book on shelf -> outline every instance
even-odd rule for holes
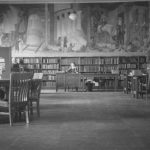
[[[79,58],[77,57],[78,58],[74,57],[76,58],[61,58],[61,65],[70,65],[71,63],[75,63],[75,65],[78,65],[79,63]]]
[[[59,59],[57,58],[42,58],[42,63],[58,63],[59,61]]]

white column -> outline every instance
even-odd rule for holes
[[[45,4],[45,45],[48,46],[48,4]]]
[[[62,15],[66,15],[64,13],[64,11],[61,15],[62,20],[62,37],[64,37],[65,33],[65,16],[62,16]]]
[[[77,14],[76,25],[76,29],[81,30],[81,11],[78,11]]]
[[[70,34],[72,29],[72,22],[70,18],[69,19],[69,14],[67,18],[68,22],[68,34]]]
[[[60,35],[62,38],[62,17],[60,13],[59,18],[59,27]]]
[[[59,36],[60,36],[60,26],[59,28],[60,24],[59,26],[60,22],[57,17],[59,16],[56,16],[56,20],[57,28],[57,41]]]

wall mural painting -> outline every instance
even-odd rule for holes
[[[82,12],[81,10],[77,10],[75,15],[77,16],[72,16],[72,18],[69,18],[69,15],[74,12],[73,11],[72,9],[68,9],[61,11],[58,13],[56,13],[57,19],[57,46],[59,46],[59,51],[68,52],[76,52],[83,51],[86,45],[87,45],[87,41],[81,25],[81,18]],[[76,18],[73,18],[74,17]]]
[[[107,19],[108,15],[107,17],[107,13],[106,11],[99,8],[98,8],[91,10],[91,15],[92,13],[91,18],[91,42],[93,49],[96,49],[100,51],[112,50],[115,49],[116,41],[115,37],[116,35],[116,31],[115,27],[111,24],[108,23]]]
[[[32,51],[36,52],[36,51],[41,45],[44,40],[44,24],[42,20],[42,19],[44,12],[40,11],[41,10],[36,8],[36,7],[31,9],[28,4],[27,7],[25,7],[18,5],[19,6],[9,5],[5,5],[4,9],[0,12],[0,46],[5,47],[12,47],[12,51],[15,52],[19,52],[28,51],[26,52]],[[0,5],[2,8],[3,6]]]
[[[7,6],[3,12],[1,10],[0,15],[0,45],[4,47],[11,46],[15,47],[16,50],[19,50],[19,45],[21,42],[25,42],[25,35],[27,27],[26,20],[27,19],[23,11],[16,8],[10,5],[11,6]]]
[[[121,51],[128,52],[128,51],[132,52],[143,51],[147,51],[149,48],[150,42],[149,37],[149,33],[148,12],[148,7],[146,6],[137,6],[133,4],[130,6],[130,10],[124,11],[127,7],[128,6],[124,5],[121,13],[121,10],[119,13],[119,7],[114,10],[112,10],[108,11],[106,8],[105,12],[102,8],[92,9],[91,14],[91,43],[91,47],[100,51],[105,51],[103,52],[110,51],[108,52],[117,51]],[[110,17],[114,18],[114,21],[109,21]]]
[[[129,3],[117,3],[111,4],[107,3],[103,4],[78,4],[75,10],[71,4],[67,4],[67,7],[63,6],[64,7],[58,7],[58,4],[54,4],[53,7],[54,8],[53,13],[50,9],[49,4],[47,6],[43,4],[35,5],[22,5],[24,4],[16,5],[0,5],[0,46],[4,47],[11,46],[13,52],[18,53],[26,53],[33,52],[31,53],[46,52],[81,52],[147,52],[150,48],[149,23],[149,11],[150,13],[148,2],[135,2]],[[69,16],[73,13],[75,13],[75,16]],[[52,23],[54,24],[53,30],[51,27]],[[51,42],[52,37],[54,42]],[[56,10],[56,5],[58,9],[60,10]],[[54,16],[51,18],[52,14]]]
[[[127,46],[127,50],[134,52],[138,51],[136,50],[142,51],[149,50],[150,45],[149,32],[148,13],[148,9],[143,7],[133,7],[130,14],[129,32],[129,41]]]

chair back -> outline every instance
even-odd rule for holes
[[[43,73],[34,73],[31,84],[31,90],[29,96],[30,97],[31,97],[35,99],[39,99],[41,91],[41,87],[43,75]]]
[[[39,99],[41,91],[41,79],[34,79],[33,81],[32,79],[31,86],[31,90],[29,94],[29,98],[30,97],[34,98]]]
[[[15,73],[11,73],[10,78],[9,99],[9,106],[12,107],[19,108],[19,110],[21,105],[22,107],[22,108],[26,105],[28,101],[29,87],[31,80],[33,76],[33,74],[31,73],[21,73],[13,72]]]

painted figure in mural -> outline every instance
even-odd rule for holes
[[[107,23],[106,19],[106,15],[104,15],[102,14],[100,23],[97,28],[97,31],[96,44],[99,48],[107,48],[104,50],[109,49],[114,49],[115,47],[115,42],[113,38],[116,34],[116,29],[114,25],[110,24]]]
[[[104,29],[102,29],[107,23],[106,18],[106,14],[105,16],[103,12],[101,12],[101,17],[99,23],[98,27],[99,25],[99,30],[102,31]]]
[[[27,39],[26,43],[27,45],[39,47],[43,42],[44,32],[43,24],[42,23],[40,14],[39,14],[36,12],[34,13],[30,15],[29,15],[28,19],[27,34]]]
[[[57,43],[57,47],[58,45],[60,48],[61,44],[61,37],[58,37]]]
[[[19,51],[22,47],[23,44],[25,44],[25,37],[27,29],[27,15],[25,11],[26,10],[18,10],[18,21],[16,25],[15,23],[15,46],[16,50],[17,50]]]
[[[64,39],[64,43],[63,47],[66,48],[67,48],[67,44],[68,40],[67,41],[67,36],[65,36]]]
[[[117,34],[117,46],[120,47],[118,46],[123,46],[124,44],[124,37],[125,31],[125,27],[123,23],[123,21],[121,17],[118,18],[118,23],[116,28]]]

